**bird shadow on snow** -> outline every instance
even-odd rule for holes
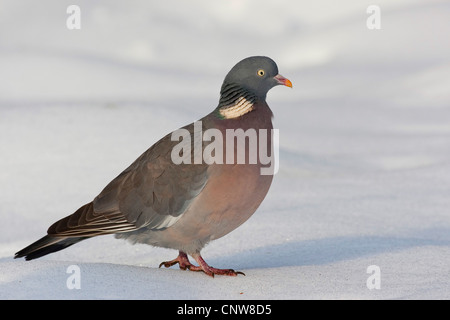
[[[224,257],[210,258],[211,264],[218,265],[216,266],[229,264],[233,261],[238,261],[237,267],[243,269],[254,269],[299,266],[322,265],[348,260],[360,258],[383,253],[396,252],[418,247],[431,246],[450,246],[450,238],[446,235],[450,234],[449,228],[428,230],[421,230],[421,235],[432,234],[433,230],[444,235],[441,239],[431,239],[431,237],[403,237],[381,236],[349,236],[333,237],[320,239],[289,242],[266,246],[244,251]]]

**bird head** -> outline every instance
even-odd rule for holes
[[[263,56],[254,56],[242,60],[233,67],[225,77],[221,92],[221,95],[225,89],[231,85],[235,85],[240,87],[260,99],[265,100],[268,91],[275,86],[280,85],[288,86],[292,88],[292,84],[291,81],[285,78],[278,73],[278,68],[275,62],[270,58]]]

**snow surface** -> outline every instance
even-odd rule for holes
[[[373,3],[365,0],[273,1],[75,1],[81,8],[81,30],[66,29],[67,8],[73,1],[17,1],[10,0],[0,3],[0,218],[0,299],[450,299],[450,85],[450,3],[446,1],[376,1],[381,10],[381,30],[368,30],[366,8]],[[13,260],[14,253],[44,235],[49,225],[93,199],[105,185],[163,135],[201,117],[216,106],[223,77],[236,62],[250,55],[268,55],[278,63],[281,74],[293,81],[294,89],[278,87],[269,92],[268,101],[275,113],[274,126],[280,130],[280,167],[269,194],[254,216],[238,229],[207,246],[201,253],[212,266],[243,271],[247,276],[209,278],[203,274],[173,269],[157,269],[160,262],[175,258],[177,251],[127,243],[109,236],[98,237],[35,261]],[[68,290],[66,283],[70,264],[80,267],[81,289]],[[371,274],[366,271],[370,265],[380,266],[380,289],[369,290],[366,283]]]

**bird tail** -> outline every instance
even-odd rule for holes
[[[47,235],[33,243],[21,250],[16,253],[14,258],[18,258],[25,257],[26,260],[30,260],[42,257],[43,256],[66,248],[72,245],[90,237],[60,237]]]

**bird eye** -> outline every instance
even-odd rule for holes
[[[257,75],[261,77],[265,75],[265,71],[263,69],[259,69],[257,72]]]

